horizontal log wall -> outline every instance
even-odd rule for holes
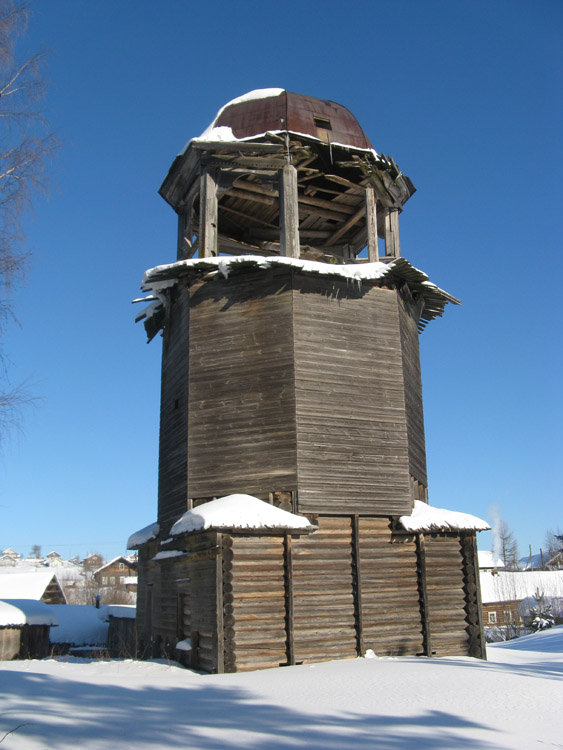
[[[464,574],[464,564],[459,536],[441,536],[437,534],[425,534],[425,546],[428,610],[432,647],[432,652],[439,656],[454,654],[469,654],[469,643]]]
[[[425,440],[419,342],[415,305],[399,295],[398,299],[402,355],[405,402],[406,410],[409,464],[410,473],[419,482],[427,488],[427,478]]]
[[[356,657],[356,643],[352,535],[352,522],[350,517],[318,517],[319,530],[311,535],[292,540],[293,580],[293,637],[296,663],[320,661],[333,658]]]
[[[403,367],[397,295],[394,291],[363,285],[359,288],[344,281],[295,275],[294,282],[295,373],[299,512],[319,513],[402,514],[410,512],[411,506]]]
[[[187,493],[187,437],[188,415],[188,370],[189,348],[189,300],[187,287],[180,283],[171,292],[171,301],[168,307],[163,341],[159,454],[158,519],[162,532],[167,533],[170,527],[187,509],[186,503]]]
[[[291,275],[253,274],[193,286],[191,297],[188,452],[188,497],[209,497],[241,492],[267,498],[270,492],[295,490],[297,485],[292,325],[292,297],[288,282]]]
[[[287,662],[286,601],[284,557],[284,541],[282,536],[235,537],[223,540],[223,580],[224,666],[226,672],[240,671],[278,666]]]
[[[371,648],[378,655],[414,655],[424,653],[424,637],[421,615],[416,542],[413,536],[391,534],[389,518],[359,518],[359,526],[363,636],[363,645],[365,649]]]

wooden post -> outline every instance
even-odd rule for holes
[[[287,647],[286,646],[287,656],[287,661],[289,665],[295,665],[294,628],[294,612],[293,589],[293,566],[291,536],[287,532],[284,537],[284,556],[285,578],[286,619]]]
[[[400,257],[401,254],[400,249],[399,226],[398,217],[398,209],[388,209],[385,215],[385,253],[387,257]]]
[[[216,541],[217,548],[216,565],[216,604],[217,650],[217,673],[224,673],[224,635],[223,612],[223,585],[222,534],[217,532]]]
[[[377,262],[379,259],[377,225],[377,212],[374,187],[368,185],[365,190],[366,210],[366,221],[368,244],[368,258],[369,262]]]
[[[200,214],[199,243],[200,257],[206,257],[217,256],[218,222],[218,208],[217,185],[215,176],[211,170],[205,168],[202,173],[200,179]]]
[[[420,604],[424,645],[424,651],[426,656],[432,656],[432,645],[431,632],[429,618],[429,610],[427,588],[427,583],[426,566],[424,534],[419,531],[416,535],[417,557],[417,564],[419,584],[419,588]]]
[[[287,163],[279,173],[279,180],[281,243],[280,251],[282,255],[296,258],[300,257],[299,223],[297,177],[297,170],[291,165]]]
[[[178,215],[177,260],[181,260],[191,258],[194,252],[192,240],[193,230],[193,195],[184,207],[179,210]]]
[[[352,536],[353,558],[353,575],[354,595],[357,654],[360,658],[364,655],[363,626],[362,590],[361,569],[360,548],[359,525],[359,517],[356,513],[352,518]]]

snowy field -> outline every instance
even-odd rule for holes
[[[488,663],[468,658],[382,658],[358,659],[230,675],[204,675],[162,662],[96,661],[67,658],[0,663],[0,742],[2,750],[146,749],[159,750],[182,748],[209,750],[249,748],[271,750],[298,748],[333,750],[437,748],[500,748],[512,750],[563,748],[563,627],[488,647]],[[15,732],[4,734],[21,725]]]

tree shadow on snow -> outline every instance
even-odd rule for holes
[[[303,712],[260,701],[260,696],[251,691],[228,685],[210,684],[203,676],[200,682],[167,688],[156,686],[136,688],[62,679],[57,676],[28,672],[8,671],[0,676],[0,703],[16,706],[0,714],[0,737],[15,726],[28,722],[17,733],[6,738],[3,750],[23,746],[15,742],[35,741],[41,748],[114,748],[118,741],[120,750],[128,748],[189,748],[193,750],[221,750],[244,747],[252,749],[285,750],[301,747],[311,750],[365,750],[370,747],[382,750],[407,750],[413,747],[437,750],[441,748],[484,749],[498,746],[475,738],[467,730],[493,730],[495,728],[473,722],[443,711],[426,711],[410,716],[315,714]]]

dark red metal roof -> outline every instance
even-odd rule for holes
[[[247,138],[270,131],[288,130],[317,138],[327,143],[335,143],[362,149],[371,149],[372,146],[353,114],[345,107],[329,100],[323,100],[286,91],[261,98],[252,98],[226,105],[214,122],[214,126],[229,126],[237,139]]]

